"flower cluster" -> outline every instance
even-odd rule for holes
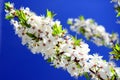
[[[23,8],[23,7],[18,10],[14,9],[14,8],[13,4],[9,3],[5,3],[6,19],[9,19],[12,25],[14,26],[15,32],[22,40],[22,44],[25,45],[27,45],[30,50],[35,54],[41,54],[45,57],[43,58],[52,64],[51,65],[55,67],[56,68],[62,68],[68,71],[71,75],[72,76],[77,77],[83,75],[85,75],[88,80],[92,79],[99,80],[115,80],[120,79],[120,68],[118,67],[117,67],[110,62],[106,62],[106,61],[102,59],[102,56],[98,56],[98,54],[88,55],[90,54],[88,54],[90,50],[88,44],[85,43],[81,40],[71,36],[72,35],[67,34],[67,31],[63,29],[61,23],[60,25],[60,21],[53,20],[54,15],[51,11],[47,10],[47,12],[46,16],[38,16],[34,13],[29,10],[29,8]]]
[[[116,7],[118,5],[120,5],[120,0],[112,0],[110,1],[116,3]]]
[[[85,20],[83,16],[80,16],[80,18],[72,19],[73,18],[68,19],[68,22],[66,22],[70,25],[70,29],[73,31],[77,31],[75,32],[80,33],[84,35],[87,39],[92,41],[99,46],[113,47],[115,43],[118,43],[119,42],[118,35],[117,33],[113,33],[111,34],[106,32],[105,28],[101,25],[99,25],[95,22],[93,22],[95,21],[91,19],[87,19]]]
[[[115,17],[120,17],[120,0],[111,0],[112,3],[114,3],[114,7],[117,13],[117,16]],[[118,21],[116,22],[120,24],[120,20],[116,20]]]

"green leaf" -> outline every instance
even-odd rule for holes
[[[67,23],[68,25],[72,25],[74,23],[72,21],[68,20]]]
[[[37,43],[39,41],[39,38],[36,37],[35,34],[29,33],[27,31],[26,35],[27,35],[31,38],[33,39],[31,40],[36,40]]]
[[[81,65],[80,64],[76,64],[77,66],[77,68],[81,68]]]
[[[65,56],[65,59],[69,61],[70,59],[71,61],[71,57]]]
[[[120,12],[118,12],[116,17],[120,17]]]
[[[16,10],[16,15],[18,18],[20,22],[20,23],[22,26],[26,26],[26,27],[30,28],[30,24],[27,24],[27,19],[25,13],[21,10]]]
[[[111,70],[112,74],[115,74],[115,71],[113,67],[110,67],[110,72]]]
[[[9,20],[15,17],[18,18],[19,21],[22,26],[26,26],[26,27],[30,28],[30,24],[27,24],[27,20],[28,20],[25,13],[24,14],[23,10],[15,10],[15,16],[9,13],[9,15],[5,15],[7,16],[5,18]],[[8,3],[5,3],[5,9],[8,10],[9,10],[11,6],[10,2],[6,2]]]
[[[112,54],[114,57],[114,59],[119,60],[120,60],[120,44],[116,44],[112,49],[114,50],[109,53]]]
[[[115,45],[116,50],[120,51],[118,50],[120,50],[120,45],[118,44]]]
[[[118,75],[115,71],[113,67],[110,67],[110,71],[112,72],[112,76],[110,80],[117,80],[118,76]]]
[[[33,34],[31,33],[26,32],[28,33],[25,33],[30,37],[34,39],[35,38],[37,37]]]
[[[84,16],[80,16],[79,19],[81,20],[85,20]]]
[[[51,63],[49,62],[52,62],[52,60],[53,59],[49,58],[48,57],[47,62]]]
[[[74,37],[72,37],[73,42],[74,40],[74,45],[79,46],[82,39],[78,39]]]
[[[101,35],[99,34],[94,34],[95,37],[101,38]]]
[[[21,10],[16,10],[16,14],[20,20],[24,22],[25,21],[27,20],[25,13]]]
[[[119,13],[120,11],[120,6],[118,6],[116,7],[115,8]]]
[[[60,51],[58,47],[56,50],[56,54],[59,54]]]
[[[106,60],[103,60],[103,62],[106,62]]]
[[[15,17],[11,14],[8,15],[7,16],[6,14],[5,19],[10,20],[14,18]]]
[[[86,72],[84,72],[84,76],[85,76],[87,80],[90,80],[89,74]]]
[[[53,32],[52,33],[54,36],[59,35],[65,32],[65,30],[62,30],[62,25],[59,25],[59,27],[56,23],[53,27]]]
[[[5,8],[6,10],[10,10],[10,4],[11,6],[10,2],[6,2],[5,4]]]
[[[83,35],[84,35],[86,31],[85,30],[82,26],[79,30]]]
[[[115,76],[113,75],[110,80],[115,80]]]
[[[47,9],[47,12],[46,17],[52,18],[57,14],[55,14]]]
[[[91,19],[90,22],[90,23],[94,23],[95,21]]]

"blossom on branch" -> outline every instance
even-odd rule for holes
[[[104,46],[112,48],[115,44],[119,42],[118,34],[117,33],[113,33],[111,34],[107,32],[106,32],[105,28],[101,25],[99,25],[95,22],[94,21],[93,19],[87,19],[85,20],[83,16],[80,16],[80,18],[71,19],[73,18],[68,19],[68,22],[66,22],[70,25],[70,29],[73,31],[77,32],[79,35],[81,33],[82,34],[89,40],[90,40],[99,46]]]
[[[54,20],[53,17],[54,14],[47,10],[47,16],[39,16],[32,12],[31,12],[29,8],[20,8],[20,10],[15,9],[12,3],[5,3],[6,19],[10,20],[11,24],[14,26],[15,32],[22,40],[22,44],[27,46],[32,52],[34,54],[42,54],[43,58],[52,64],[51,65],[55,67],[56,68],[62,68],[66,70],[70,73],[71,76],[78,77],[82,75],[85,75],[88,80],[92,79],[99,80],[113,80],[120,79],[120,75],[119,74],[120,68],[113,65],[112,66],[110,62],[106,62],[106,61],[102,59],[102,56],[98,56],[98,54],[89,55],[88,52],[89,54],[90,48],[89,50],[89,45],[84,42],[81,40],[75,38],[67,33],[67,31],[62,28],[62,26],[59,21]],[[8,17],[8,16],[12,16],[13,17]]]
[[[117,13],[116,17],[120,17],[120,0],[111,0],[111,2],[115,4],[114,5],[115,10]],[[120,20],[118,18],[117,23],[119,23],[120,25]]]

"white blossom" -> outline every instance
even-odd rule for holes
[[[11,20],[11,24],[13,24],[16,33],[22,40],[22,44],[27,46],[32,52],[34,54],[42,54],[42,55],[46,61],[47,60],[52,63],[50,64],[56,68],[62,68],[66,70],[70,73],[71,76],[77,77],[84,74],[85,72],[93,76],[90,78],[93,79],[97,80],[100,78],[107,80],[107,79],[110,80],[113,75],[115,75],[111,72],[110,68],[112,67],[118,75],[120,80],[120,75],[119,77],[120,72],[120,68],[116,66],[109,62],[104,61],[102,58],[102,56],[97,55],[99,54],[94,54],[92,55],[88,54],[90,50],[89,47],[89,45],[82,41],[81,40],[79,45],[75,45],[73,40],[70,35],[65,33],[61,35],[54,35],[52,34],[54,30],[53,31],[53,27],[56,23],[57,26],[61,26],[60,21],[54,21],[53,19],[43,16],[37,16],[35,13],[31,12],[29,8],[23,8],[22,6],[21,10],[25,13],[28,13],[24,15],[28,18],[28,19],[26,23],[30,25],[30,27],[26,26],[22,26],[19,21],[13,19]],[[90,19],[86,21],[85,20],[81,21],[77,19],[75,19],[75,23],[76,22],[72,27],[71,29],[73,29],[77,31],[80,27],[81,24],[83,28],[84,26],[85,28],[83,29],[86,29],[88,33],[93,33],[88,36],[92,36],[96,34],[101,37],[106,38],[110,35],[104,31],[106,30],[102,27],[104,26],[99,26],[95,23],[96,24],[92,24]],[[110,40],[110,38],[108,38],[106,42],[105,42],[107,46]],[[110,36],[113,37],[113,40],[116,40],[117,37],[115,36]],[[95,37],[94,39],[96,40],[100,38]],[[8,14],[7,15],[12,12],[10,11],[6,13]],[[72,20],[73,19],[69,20],[72,21]],[[99,27],[94,27],[97,26]],[[101,34],[102,32],[102,36]],[[99,43],[98,41],[97,43]],[[91,27],[88,27],[89,26]],[[94,30],[96,31],[93,31]],[[87,34],[86,35],[87,37]],[[105,34],[107,35],[104,35]]]
[[[71,23],[73,24],[70,24],[70,28],[72,31],[76,31],[77,33],[81,33],[88,39],[92,41],[99,46],[104,46],[102,45],[109,47],[113,47],[116,41],[118,43],[119,42],[118,35],[117,33],[109,34],[111,33],[106,32],[105,28],[101,25],[99,25],[91,19],[81,20],[76,18],[71,20],[71,19],[71,18],[67,20],[69,21],[73,21]]]

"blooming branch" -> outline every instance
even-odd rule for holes
[[[120,17],[120,0],[111,0],[112,3],[114,3],[114,7],[117,13],[116,17]],[[120,20],[119,20],[116,22],[120,24]]]
[[[87,39],[92,41],[93,42],[97,45],[100,46],[104,46],[112,48],[115,44],[119,42],[118,34],[117,33],[113,33],[111,34],[107,32],[106,32],[105,28],[101,25],[99,25],[95,22],[94,21],[93,19],[87,19],[85,20],[83,16],[80,16],[80,18],[72,19],[73,18],[68,19],[68,22],[66,22],[70,25],[70,29],[73,31],[77,31],[75,32],[80,33],[84,35]]]
[[[41,54],[45,57],[43,58],[52,64],[51,65],[55,67],[56,68],[62,68],[66,70],[71,74],[69,75],[76,77],[80,76],[84,74],[87,78],[87,79],[104,80],[111,80],[120,79],[120,68],[118,67],[117,67],[110,62],[106,62],[106,61],[102,59],[102,56],[98,56],[98,54],[88,55],[90,54],[88,54],[90,50],[88,44],[85,43],[81,40],[79,40],[67,34],[67,31],[63,29],[61,23],[60,25],[60,21],[53,20],[53,15],[51,11],[47,10],[47,16],[37,16],[35,13],[31,12],[29,8],[23,8],[23,7],[18,10],[14,8],[13,4],[9,3],[5,3],[6,19],[10,20],[11,24],[14,26],[15,32],[22,40],[22,44],[25,45],[29,46],[27,47],[33,52],[31,53],[37,54],[35,53]],[[16,19],[17,17],[17,21]]]

